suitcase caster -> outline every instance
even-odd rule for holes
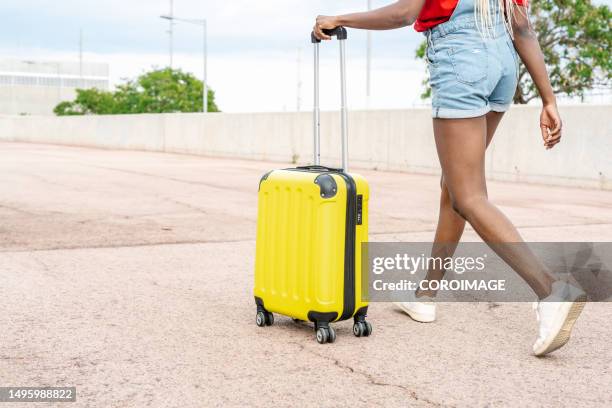
[[[318,343],[321,344],[330,343],[334,343],[336,339],[336,335],[335,330],[331,327],[327,326],[329,327],[319,327],[316,332],[316,338]]]
[[[266,311],[266,312],[262,311],[258,311],[256,317],[256,323],[258,327],[271,326],[274,322],[274,317],[272,313]]]
[[[368,322],[364,320],[365,321],[356,321],[353,326],[353,334],[357,337],[367,337],[371,335],[372,331],[372,325]]]

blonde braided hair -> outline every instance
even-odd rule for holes
[[[486,36],[491,36],[491,28],[499,23],[499,17],[501,14],[506,29],[511,37],[514,38],[513,33],[512,20],[515,12],[519,10],[514,0],[475,0],[474,15],[479,31]],[[498,7],[500,11],[498,13]]]

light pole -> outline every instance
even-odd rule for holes
[[[372,40],[372,34],[369,29],[367,32],[367,39],[366,62],[366,108],[368,109],[370,108],[371,86],[371,60],[372,54],[371,56]],[[367,0],[367,8],[369,12],[372,8],[372,0]]]
[[[301,95],[302,85],[301,69],[302,61],[302,48],[300,47],[297,51],[298,56],[297,57],[297,102],[296,109],[297,107],[297,112],[301,112],[302,93]]]
[[[172,16],[162,15],[161,18],[168,20],[172,23],[176,21],[177,22],[182,22],[197,25],[203,27],[203,112],[206,113],[208,112],[208,96],[207,73],[207,19],[190,19],[180,18]]]
[[[79,31],[79,78],[82,82],[83,78],[83,31],[82,27]]]
[[[173,19],[174,15],[174,1],[170,0],[169,19],[168,18],[169,24],[168,34],[169,36],[169,65],[172,70],[173,67],[173,60],[174,48],[173,44],[174,40],[174,23]]]

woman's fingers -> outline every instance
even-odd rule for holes
[[[334,17],[324,16],[317,16],[316,23],[313,31],[318,39],[323,40],[331,40],[331,36],[328,35],[323,32],[323,29],[331,29],[335,28],[334,21],[335,21]]]
[[[548,136],[548,142],[552,142],[551,141],[560,139],[562,134],[561,129],[562,131],[560,124],[556,124],[551,127],[550,125],[547,130]]]
[[[315,37],[319,39],[320,40],[329,40],[332,38],[331,37],[325,34],[319,24],[315,24],[313,31],[315,35]]]
[[[552,133],[549,139],[548,138],[548,143],[558,143],[560,140],[562,135],[560,132],[555,135],[552,135]]]
[[[546,126],[548,135],[548,140],[550,141],[555,140],[556,142],[554,144],[558,143],[558,139],[561,137],[562,129],[562,122],[556,107],[548,107],[543,109],[547,117],[545,121],[542,124]]]
[[[554,117],[553,120],[554,126],[550,131],[551,134],[556,134],[561,132],[562,127],[562,123],[559,117]]]
[[[547,149],[549,149],[553,147],[558,144],[561,140],[561,136],[557,137],[548,141],[546,145]]]
[[[559,114],[555,106],[545,106],[542,111],[540,122],[540,126],[545,148],[550,149],[560,142],[562,135],[562,122]]]
[[[560,142],[562,135],[561,128],[556,129],[556,133],[553,134],[551,130],[549,125],[543,124],[541,126],[542,137],[544,141],[544,145],[546,149],[550,149]]]
[[[541,124],[540,126],[542,138],[544,142],[544,144],[546,144],[549,138],[549,129],[547,125],[545,124]]]

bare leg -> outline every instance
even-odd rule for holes
[[[454,210],[448,190],[443,176],[440,181],[441,191],[439,217],[434,240],[431,256],[444,258],[448,257],[452,257],[464,231],[466,220]],[[486,116],[486,148],[490,145],[496,130],[504,114],[504,113],[490,111]],[[443,279],[446,271],[432,265],[427,274],[426,279],[430,281]],[[435,297],[436,291],[429,290],[423,291],[417,291],[417,297],[426,296],[431,297]]]
[[[527,282],[540,299],[548,296],[554,279],[541,263],[525,245],[520,245],[523,241],[517,230],[501,211],[489,202],[486,187],[484,160],[487,143],[487,119],[483,117],[466,119],[434,119],[434,131],[437,149],[448,194],[453,209],[470,224],[483,240]],[[444,232],[443,238],[450,237],[450,232]],[[505,246],[504,243],[519,243]],[[453,231],[458,233],[458,228]]]

